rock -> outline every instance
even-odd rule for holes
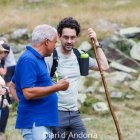
[[[1,38],[0,36],[0,40],[6,42],[4,43],[8,43],[8,41],[6,37],[2,36]]]
[[[140,92],[140,75],[136,81],[132,81],[130,84],[130,88],[134,89],[135,91]]]
[[[123,35],[127,37],[128,38],[139,38],[140,40],[140,28],[138,27],[130,27],[128,28],[120,29],[120,35]]]
[[[104,87],[101,87],[97,90],[101,93],[105,93],[105,91]]]
[[[131,67],[129,68],[139,69],[140,65],[139,63],[130,57],[130,51],[132,48],[136,43],[136,42],[131,39],[127,39],[127,38],[116,35],[114,35],[103,39],[102,41],[103,47],[103,49],[108,60],[110,62],[114,61],[126,66]]]
[[[134,69],[127,66],[125,66],[114,61],[110,63],[110,65],[111,67],[116,69],[119,70],[130,73],[136,73],[138,72]]]
[[[122,96],[122,92],[113,91],[110,93],[110,97],[114,99],[120,99],[124,96]]]
[[[83,42],[82,42],[78,49],[79,50],[83,50],[87,52],[88,51],[92,48],[91,44],[89,42],[85,41]]]
[[[25,38],[23,37],[28,36],[28,29],[26,28],[22,28],[24,29],[18,29],[11,34],[11,38],[15,40],[17,40],[22,37]]]
[[[130,51],[132,47],[136,42],[131,39],[128,39],[123,36],[121,36],[117,34],[113,35],[109,37],[104,38],[102,42],[103,48],[103,49],[105,48],[109,49],[107,48],[109,47],[116,49],[119,49],[120,51],[128,56],[130,55]]]
[[[87,88],[85,91],[85,93],[90,94],[94,94],[96,89],[99,84],[99,81],[95,81],[88,87]]]
[[[108,84],[111,85],[116,85],[114,86],[121,84],[125,81],[128,81],[133,79],[133,78],[130,74],[123,72],[116,71],[111,73],[110,72],[110,76],[109,74],[106,78]]]
[[[105,97],[103,95],[99,94],[96,94],[95,92],[94,97],[95,99],[101,102],[104,102],[105,101]],[[104,94],[105,94],[105,93],[104,92]]]
[[[91,75],[85,76],[87,77],[81,76],[79,83],[79,85],[78,89],[79,93],[94,93],[94,92],[99,84],[99,81],[96,80],[95,82],[95,78],[94,80],[93,75],[89,74]]]
[[[86,94],[90,94],[94,93],[95,89],[94,87],[96,86],[92,86],[92,87],[87,88],[85,92]]]
[[[100,73],[101,72],[97,71],[90,70],[89,73],[88,77],[91,77],[95,79],[100,79],[101,77]]]
[[[116,91],[118,89],[113,86],[110,86],[110,84],[107,84],[108,92],[110,93],[112,91]],[[101,86],[96,90],[100,93],[102,93],[99,95],[105,94],[105,90],[103,86]],[[103,97],[103,96],[102,95],[102,97]]]
[[[124,97],[127,97],[125,98],[131,100],[135,98],[135,96],[131,94],[128,94]]]
[[[81,103],[82,105],[85,101],[87,97],[86,94],[80,94],[79,92],[78,97],[78,107],[79,109],[81,107]]]
[[[100,102],[93,104],[92,107],[96,112],[109,112],[109,109],[107,105],[105,105],[107,104],[103,102]]]
[[[106,56],[108,60],[108,61],[112,62],[113,61],[117,62],[128,67],[136,69],[139,69],[140,65],[139,63],[134,60],[123,53],[118,49],[111,46],[109,46],[106,50],[105,48],[105,52],[104,50]]]
[[[88,117],[84,118],[83,117],[82,121],[87,122],[92,120],[92,118]]]
[[[86,94],[78,94],[78,100],[80,103],[84,103],[87,97]]]
[[[11,47],[14,54],[17,54],[21,52],[26,49],[26,45],[20,44],[12,44]]]
[[[102,40],[103,47],[107,47],[111,45],[109,44],[114,44],[120,40],[120,36],[116,35],[112,35],[112,36],[107,37]]]
[[[130,54],[133,59],[140,61],[140,41],[138,44],[134,45],[130,51]]]
[[[96,24],[97,29],[100,31],[106,32],[109,31],[115,31],[120,29],[119,25],[115,23],[111,23],[110,21],[103,19],[99,19]]]

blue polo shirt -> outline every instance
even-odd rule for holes
[[[51,80],[50,75],[47,69],[47,66],[44,60],[44,57],[39,54],[36,50],[29,46],[27,46],[25,52],[22,54],[17,63],[14,75],[12,79],[16,86],[16,92],[19,99],[19,101],[17,113],[16,128],[21,128],[23,129],[28,128],[32,128],[34,122],[36,126],[58,126],[58,113],[57,104],[58,102],[56,93],[53,93],[47,96],[38,99],[30,100],[26,100],[24,96],[23,95],[22,89],[24,88],[41,87],[51,86],[53,84]]]

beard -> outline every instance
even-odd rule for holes
[[[73,49],[73,45],[71,44],[65,44],[65,47],[64,45],[63,49],[68,52],[72,50]]]

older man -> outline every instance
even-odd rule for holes
[[[22,137],[23,135],[24,140],[51,140],[52,135],[52,127],[54,126],[58,126],[58,117],[57,100],[57,96],[55,92],[61,90],[65,90],[68,88],[69,84],[65,78],[61,80],[61,81],[54,85],[51,80],[49,73],[46,69],[47,68],[46,64],[44,60],[44,57],[50,56],[54,49],[57,39],[57,33],[56,29],[46,24],[42,25],[40,25],[36,27],[33,31],[32,36],[32,46],[27,46],[25,52],[22,54],[17,63],[15,71],[10,88],[11,93],[15,96],[15,89],[13,88],[16,88],[16,93],[18,97],[18,111],[16,123],[16,128],[21,129]]]

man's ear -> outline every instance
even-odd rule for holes
[[[45,41],[45,45],[48,46],[49,40],[47,38]]]

